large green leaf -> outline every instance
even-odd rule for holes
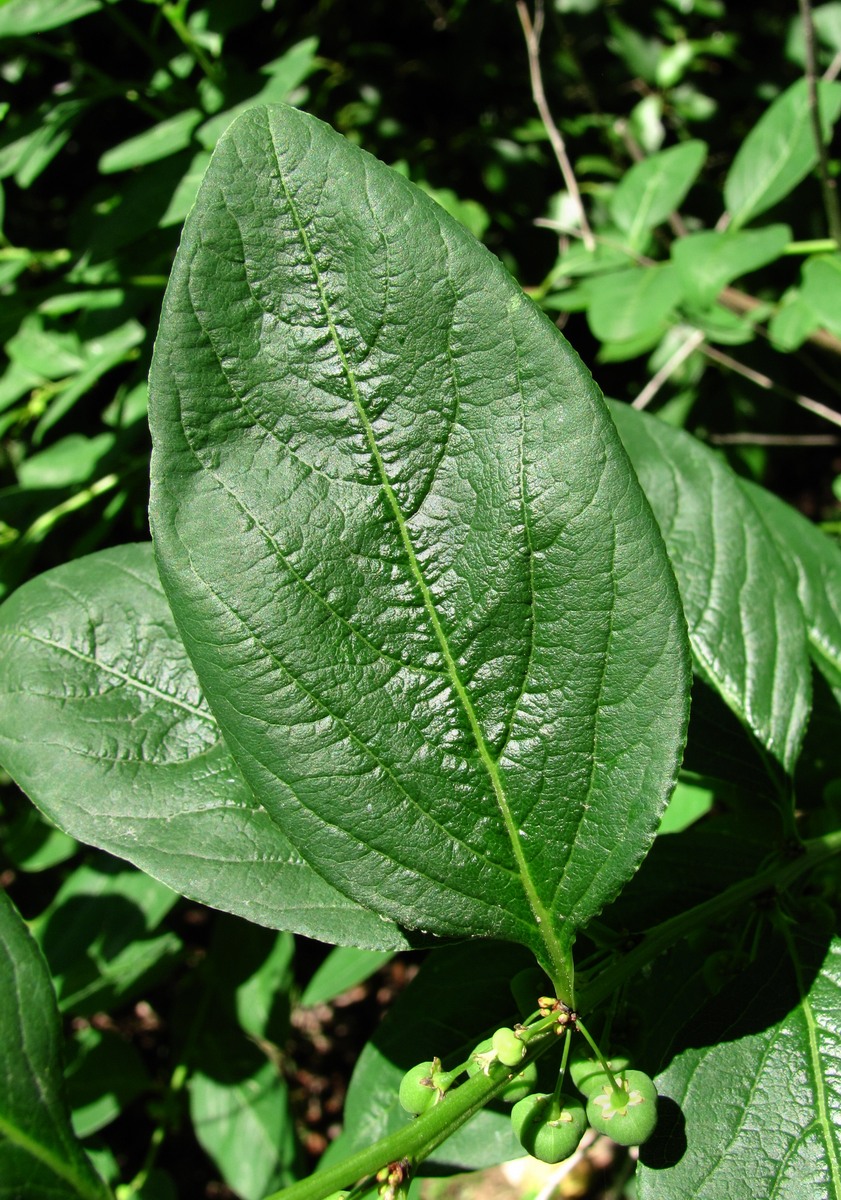
[[[307,867],[254,799],[230,757],[200,690],[162,593],[150,546],[134,545],[101,552],[42,575],[16,591],[0,610],[0,761],[41,809],[66,832],[129,860],[183,894],[268,925],[376,949],[405,948],[406,940],[396,927],[345,899]]]
[[[684,730],[687,681],[682,621],[664,549],[599,394],[568,345],[489,253],[429,198],[321,123],[290,108],[245,113],[220,143],[187,226],[168,290],[151,380],[150,417],[154,437],[152,519],[162,579],[203,688],[252,790],[303,856],[345,893],[414,929],[508,938],[531,945],[563,987],[573,934],[630,878],[649,844],[674,777]]]
[[[735,157],[724,184],[725,203],[732,217],[730,229],[737,229],[774,205],[790,193],[818,162],[818,153],[811,124],[807,81],[802,79],[792,85],[777,98],[746,137]],[[841,83],[821,81],[817,85],[821,125],[825,142],[829,141],[834,123],[841,112]]]
[[[776,964],[765,962],[718,996],[687,1032],[691,1042],[657,1079],[660,1092],[670,1100],[661,1106],[663,1125],[657,1144],[642,1149],[638,1180],[640,1200],[754,1200],[759,1196],[790,1200],[841,1197],[841,1138],[837,1116],[841,1108],[841,1033],[838,999],[841,988],[841,940],[835,938],[821,962],[821,946],[790,942],[790,953],[777,956]]]
[[[808,719],[812,692],[804,616],[789,571],[761,518],[725,461],[691,436],[626,405],[613,404],[611,412],[660,524],[678,579],[697,668],[764,747],[788,773],[793,769]]]
[[[48,970],[24,924],[9,898],[0,890],[0,1044],[2,1048],[0,1080],[0,1199],[14,1200],[108,1200],[110,1192],[96,1175],[72,1132],[63,1090],[60,1022]]]
[[[784,558],[791,563],[803,612],[805,616],[812,659],[836,692],[841,697],[841,552],[838,545],[797,511],[771,493],[745,480],[740,480],[740,484],[763,519],[768,530]]]

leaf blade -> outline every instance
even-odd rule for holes
[[[149,543],[104,551],[48,572],[24,585],[0,608],[0,760],[32,799],[60,827],[86,841],[130,861],[181,893],[269,926],[291,929],[318,938],[381,949],[406,948],[406,938],[396,927],[347,900],[305,865],[258,805],[233,762],[200,690],[162,591]]]
[[[684,723],[685,651],[669,570],[596,391],[562,340],[483,249],[424,195],[310,117],[280,107],[245,114],[220,143],[186,233],[169,290],[152,378],[153,528],[163,578],[190,654],[234,754],[256,792],[301,852],[344,890],[413,927],[524,940],[562,972],[565,943],[632,871],[648,844],[671,782]],[[649,795],[635,817],[626,784]],[[661,721],[665,742],[652,743],[650,719]],[[646,752],[630,750],[627,718]],[[243,561],[255,572],[243,587]]]

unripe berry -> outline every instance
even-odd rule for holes
[[[500,1028],[493,1034],[492,1043],[494,1049],[500,1062],[507,1066],[514,1067],[518,1065],[526,1052],[526,1048],[524,1044],[510,1028]]]
[[[564,1160],[574,1153],[587,1127],[587,1121],[583,1105],[577,1098],[561,1095],[557,1101],[552,1094],[536,1094],[519,1101],[512,1110],[512,1124],[515,1134],[525,1150],[534,1157],[546,1163],[556,1163]]]
[[[538,1077],[537,1064],[533,1062],[526,1065],[519,1073],[514,1076],[499,1094],[499,1098],[512,1104],[531,1094],[537,1085]],[[472,1076],[485,1069],[487,1065],[501,1072],[505,1064],[500,1064],[493,1050],[492,1039],[486,1039],[475,1048],[467,1069],[467,1075]],[[515,1067],[506,1069],[511,1072],[516,1071]]]
[[[619,1144],[627,1146],[639,1145],[646,1141],[654,1131],[657,1119],[657,1089],[649,1076],[640,1071],[628,1070],[617,1076],[618,1092],[608,1083],[588,1099],[586,1114],[590,1125],[598,1132],[605,1134]]]
[[[601,1064],[589,1051],[589,1047],[580,1046],[572,1053],[568,1066],[569,1077],[578,1089],[585,1097],[589,1097],[609,1082]],[[615,1054],[608,1060],[608,1065],[614,1076],[628,1068],[630,1061],[625,1054]]]
[[[418,1115],[428,1110],[437,1100],[440,1094],[432,1081],[433,1063],[431,1061],[421,1063],[410,1069],[404,1076],[401,1082],[398,1095],[400,1103],[405,1110],[411,1114]]]

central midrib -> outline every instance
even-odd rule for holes
[[[512,849],[525,894],[554,970],[553,981],[566,992],[572,990],[565,955],[555,931],[551,916],[539,897],[524,854],[516,824],[511,813],[497,763],[490,751],[468,692],[461,678],[431,594],[419,564],[405,519],[387,475],[384,462],[355,377],[335,325],[318,266],[306,231],[284,179],[276,152],[279,181],[311,269],[330,336],[339,358],[374,461],[387,502],[395,520],[411,571],[422,597],[424,607],[440,648],[451,683],[467,718],[483,766],[488,776]]]

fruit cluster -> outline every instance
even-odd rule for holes
[[[657,1092],[653,1080],[644,1072],[632,1069],[626,1056],[604,1057],[576,1014],[552,998],[540,997],[535,1012],[516,1028],[501,1028],[477,1046],[465,1063],[450,1071],[444,1071],[439,1059],[419,1064],[404,1075],[399,1092],[400,1102],[407,1111],[418,1116],[444,1099],[446,1091],[464,1073],[471,1077],[480,1071],[508,1078],[498,1096],[513,1104],[511,1119],[515,1134],[527,1153],[549,1164],[561,1161],[575,1152],[588,1126],[627,1147],[642,1144],[653,1134],[657,1119]],[[564,1050],[557,1085],[552,1093],[537,1092],[537,1066],[528,1056],[529,1040],[551,1028],[564,1037]],[[567,1077],[581,1098],[561,1090]],[[583,1036],[573,1035],[576,1028]]]

